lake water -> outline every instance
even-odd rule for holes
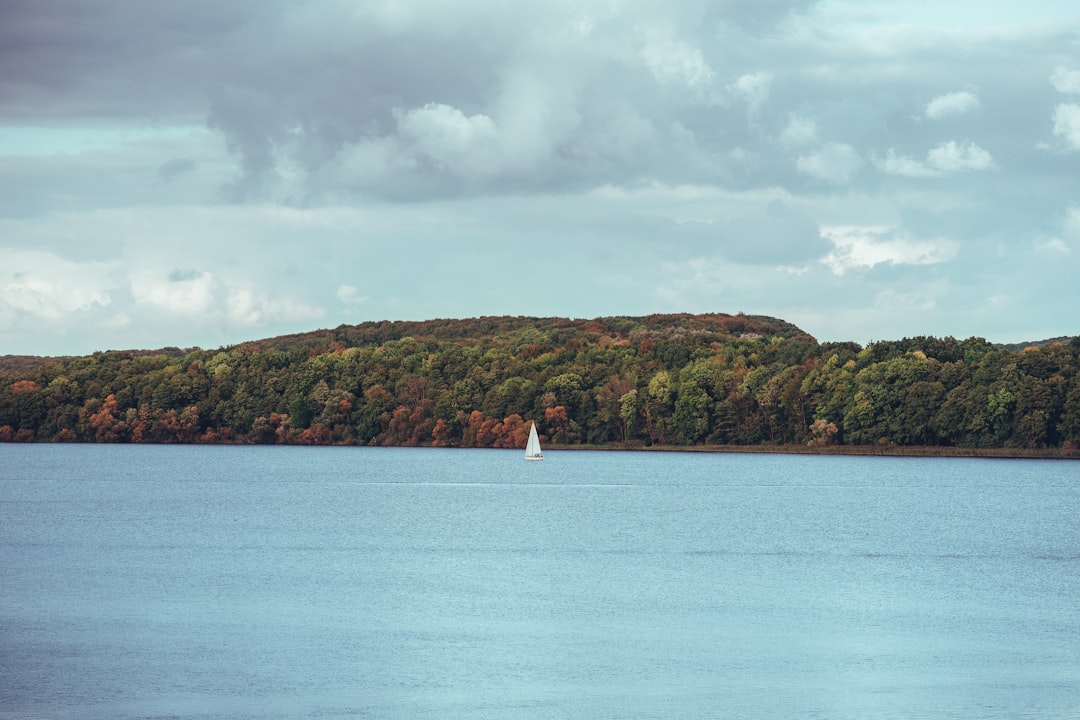
[[[517,451],[358,448],[0,445],[0,720],[163,718],[477,719],[742,718],[751,719],[1080,718],[1080,465],[1072,461],[885,458],[611,452],[550,452],[544,463],[525,463]]]

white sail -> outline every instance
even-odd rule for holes
[[[530,431],[527,445],[525,451],[525,460],[542,460],[543,456],[534,422],[530,427]]]

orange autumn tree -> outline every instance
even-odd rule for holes
[[[527,442],[529,425],[525,423],[521,416],[515,413],[507,417],[500,423],[496,424],[493,430],[496,439],[493,446],[499,448],[524,448]]]
[[[548,430],[548,434],[554,442],[567,442],[569,433],[570,421],[566,407],[562,405],[552,407],[545,408],[545,422]]]
[[[118,410],[118,403],[114,394],[109,394],[96,412],[90,414],[89,421],[94,434],[95,441],[108,443],[126,441],[129,430],[128,425],[116,417]]]
[[[469,414],[460,413],[459,418],[463,427],[462,442],[462,447],[492,447],[498,438],[494,430],[497,421],[489,419],[480,410],[474,410]]]

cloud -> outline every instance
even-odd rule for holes
[[[344,305],[357,305],[365,303],[371,299],[368,296],[359,294],[359,290],[355,286],[348,284],[341,284],[336,291],[336,296]]]
[[[817,130],[816,123],[811,119],[792,114],[789,118],[788,123],[779,136],[780,142],[787,147],[795,147],[809,145],[817,140]]]
[[[1053,115],[1053,134],[1062,139],[1068,151],[1080,150],[1080,105],[1063,103],[1058,105]]]
[[[773,74],[769,72],[757,72],[742,75],[734,82],[727,86],[728,91],[746,103],[748,113],[752,116],[756,115],[769,98],[771,85],[773,80]]]
[[[980,171],[992,168],[994,164],[991,154],[970,141],[964,144],[953,141],[949,141],[934,148],[927,153],[927,164],[936,170],[944,173],[957,172]]]
[[[977,96],[969,91],[963,91],[950,93],[936,97],[928,103],[925,109],[925,116],[930,119],[938,119],[966,114],[980,107],[980,102]]]
[[[1080,94],[1080,71],[1067,69],[1059,66],[1051,76],[1050,81],[1053,86],[1059,93],[1066,94]]]
[[[875,159],[874,163],[877,168],[886,174],[905,177],[931,177],[940,175],[940,172],[929,166],[928,164],[906,155],[899,155],[894,148],[889,148],[884,159]]]
[[[492,174],[496,169],[494,155],[500,154],[498,130],[491,118],[483,114],[468,116],[456,108],[444,104],[428,103],[422,107],[408,111],[399,117],[398,126],[402,138],[411,145],[418,154],[434,163],[436,167],[464,177],[482,177]]]
[[[677,37],[670,32],[662,32],[656,28],[646,28],[645,33],[645,41],[642,53],[646,65],[656,80],[663,85],[678,84],[693,88],[701,88],[707,86],[713,78],[714,72],[706,61],[700,49]]]
[[[0,294],[0,306],[5,306],[10,318],[19,312],[48,320],[57,320],[68,314],[85,312],[94,308],[108,306],[112,301],[112,292],[118,287],[115,275],[117,264],[113,262],[79,262],[68,260],[50,252],[25,251],[0,248]]]
[[[909,156],[899,155],[893,147],[888,150],[884,159],[874,159],[874,165],[885,174],[906,177],[937,177],[951,173],[986,171],[993,168],[995,164],[991,154],[972,142],[962,143],[948,141],[937,146],[929,151],[925,161],[920,161]]]
[[[1054,255],[1067,256],[1071,254],[1074,246],[1080,248],[1080,207],[1070,207],[1061,223],[1060,234],[1036,240],[1035,246],[1037,251]]]
[[[211,273],[195,270],[176,270],[169,273],[163,273],[141,270],[132,274],[130,278],[130,290],[136,304],[144,304],[179,315],[203,315],[213,306],[215,298],[214,293],[215,278]]]
[[[1063,226],[1066,236],[1070,238],[1074,242],[1080,242],[1080,206],[1074,206],[1069,208]]]
[[[854,176],[862,165],[862,161],[857,151],[850,145],[839,143],[828,143],[818,152],[807,155],[800,155],[796,163],[796,167],[799,172],[820,180],[839,185],[848,183]]]
[[[1036,250],[1040,252],[1065,255],[1071,254],[1071,249],[1068,244],[1061,237],[1050,237],[1036,242]]]
[[[875,226],[832,226],[821,228],[821,236],[833,244],[833,249],[822,262],[829,267],[835,275],[841,276],[851,269],[870,268],[883,263],[891,265],[932,265],[946,262],[956,255],[957,248],[955,242],[946,240],[928,241],[915,239],[896,228]]]
[[[691,107],[713,105],[713,73],[701,42],[715,21],[697,4],[669,9],[657,3],[543,9],[514,0],[499,4],[467,2],[450,10],[438,3],[419,3],[389,11],[385,4],[369,4],[349,13],[265,12],[262,31],[239,34],[260,58],[258,65],[238,61],[243,71],[227,65],[211,93],[209,125],[224,135],[241,168],[228,196],[235,201],[275,200],[288,202],[381,197],[397,200],[468,196],[565,188],[661,172],[678,158],[692,157],[687,150],[695,135],[671,108],[673,100]],[[260,50],[266,33],[290,39],[267,54]]]
[[[274,298],[248,287],[234,287],[229,290],[226,302],[226,312],[228,320],[239,326],[252,327],[263,326],[270,323],[292,323],[317,320],[324,316],[324,311],[320,308],[293,300]]]

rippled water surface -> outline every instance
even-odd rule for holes
[[[0,445],[0,719],[148,718],[583,718],[1080,718],[1080,465],[1072,461],[881,458],[551,451],[544,463],[525,463],[517,451],[346,448]]]

